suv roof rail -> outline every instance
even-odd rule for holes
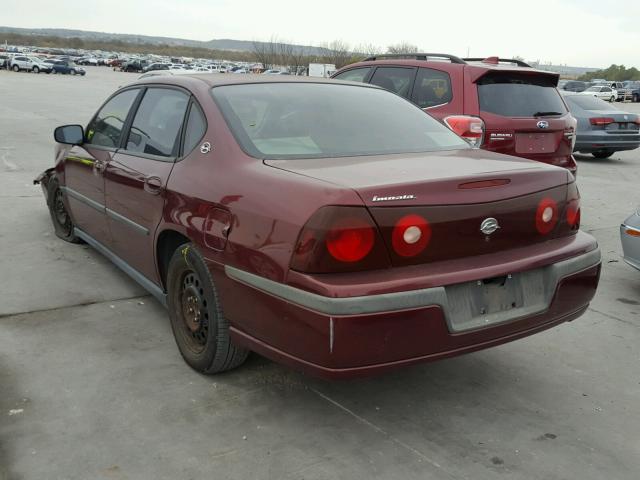
[[[462,59],[456,56],[447,54],[431,53],[400,53],[396,54],[379,54],[368,57],[361,61],[374,61],[380,59],[408,59],[423,60],[427,61],[429,58],[433,58],[448,59],[451,63],[460,64],[465,64],[466,62]]]
[[[509,63],[517,65],[517,66],[531,68],[531,66],[525,62],[517,59],[505,59],[493,56],[495,57],[479,58],[464,58],[463,60],[466,62],[480,62],[492,64]]]

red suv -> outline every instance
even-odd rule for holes
[[[491,151],[523,157],[567,168],[575,174],[577,166],[572,154],[577,125],[556,88],[559,74],[534,69],[522,61],[501,59],[497,57],[462,59],[451,55],[423,53],[421,54],[377,55],[347,66],[335,73],[331,78],[369,83],[383,87],[413,102],[475,146]]]

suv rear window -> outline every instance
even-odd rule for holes
[[[484,76],[478,82],[478,92],[481,111],[487,112],[507,117],[532,117],[540,115],[564,114],[567,110],[555,86],[555,81],[554,77],[496,73]]]

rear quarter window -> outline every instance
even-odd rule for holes
[[[500,72],[496,74],[489,74],[481,78],[478,82],[478,94],[480,110],[486,112],[507,117],[532,117],[542,113],[548,115],[555,114],[564,114],[567,110],[555,86],[555,79],[552,77]]]
[[[422,108],[428,108],[449,103],[453,99],[450,76],[445,72],[428,68],[419,68],[412,96],[412,101]]]

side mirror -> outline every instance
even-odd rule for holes
[[[84,142],[84,131],[82,126],[78,125],[66,125],[58,127],[54,130],[54,138],[56,142],[64,144],[75,145],[82,145]]]

